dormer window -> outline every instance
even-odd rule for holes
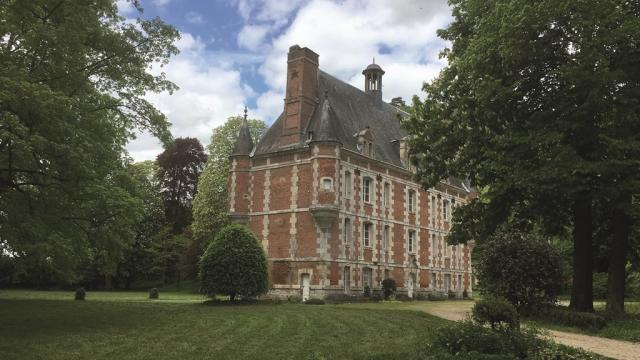
[[[373,135],[371,130],[368,125],[365,129],[353,135],[357,138],[357,145],[356,145],[358,152],[366,156],[373,157]]]

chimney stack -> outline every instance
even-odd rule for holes
[[[290,47],[288,55],[286,92],[285,103],[285,115],[280,143],[281,146],[285,146],[299,143],[305,139],[303,132],[312,113],[316,105],[317,93],[317,84],[319,60],[319,55],[306,47],[302,48],[296,45]]]

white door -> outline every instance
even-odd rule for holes
[[[309,274],[304,273],[306,274],[302,274],[301,278],[302,294],[302,301],[307,301],[309,298],[310,291]]]
[[[408,296],[409,298],[413,298],[414,286],[415,279],[415,275],[414,274],[410,274],[408,281],[408,288],[407,286]]]

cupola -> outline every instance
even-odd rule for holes
[[[385,73],[379,65],[375,63],[375,59],[374,57],[372,64],[368,65],[362,72],[365,78],[365,92],[374,96],[379,100],[382,100],[382,77]]]

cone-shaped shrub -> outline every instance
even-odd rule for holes
[[[252,232],[243,226],[234,224],[224,227],[209,245],[201,258],[199,271],[201,291],[208,296],[221,295],[228,295],[233,301],[237,296],[248,297],[254,297],[268,292],[267,258],[261,244]]]

